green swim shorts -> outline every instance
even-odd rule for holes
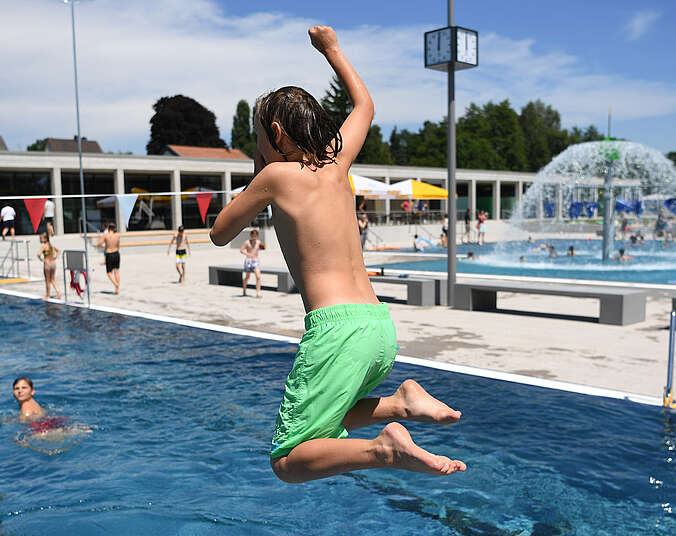
[[[271,458],[286,456],[295,446],[310,439],[323,438],[345,438],[348,434],[342,423],[343,418],[356,402],[373,390],[389,373],[393,365],[396,352],[396,337],[395,328],[385,304],[340,304],[317,309],[307,314],[305,318],[306,331],[300,343],[291,372],[288,376],[272,442]]]

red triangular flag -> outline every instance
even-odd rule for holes
[[[44,212],[44,208],[47,198],[28,198],[23,200],[26,207],[35,233],[36,233]]]
[[[198,206],[203,223],[205,223],[206,216],[211,199],[213,195],[213,192],[201,192],[195,194],[197,199]]]

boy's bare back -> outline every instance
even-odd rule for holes
[[[247,189],[220,213],[210,234],[216,245],[224,245],[257,213],[268,204],[273,205],[273,222],[286,262],[302,296],[307,311],[339,303],[378,303],[365,270],[355,212],[354,198],[347,175],[351,164],[361,149],[373,117],[373,104],[366,88],[339,48],[332,28],[319,26],[309,31],[313,45],[325,56],[345,85],[354,105],[353,110],[340,129],[342,148],[331,162],[320,166],[306,165],[304,155],[294,142],[275,121],[270,129],[278,148],[274,148],[257,114],[255,125],[258,142],[258,152],[255,163],[255,176]]]

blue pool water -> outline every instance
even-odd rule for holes
[[[527,242],[511,242],[499,245],[492,243],[480,246],[474,244],[457,246],[458,255],[466,255],[470,250],[474,253],[476,261],[459,260],[457,267],[458,273],[559,278],[668,284],[676,284],[676,244],[664,250],[659,242],[648,241],[645,246],[628,248],[624,243],[617,242],[616,250],[622,246],[635,258],[624,265],[616,262],[601,263],[601,241],[573,240],[546,240],[547,244],[554,244],[558,257],[550,260],[546,251],[534,251],[534,245]],[[447,272],[447,263],[445,258],[430,258],[433,253],[446,254],[446,250],[430,248],[416,255],[420,258],[412,261],[409,257],[400,262],[389,263],[381,266],[397,270],[415,270]],[[566,250],[573,244],[576,253],[575,257],[566,257]],[[526,257],[526,262],[520,262],[521,255]],[[545,242],[537,240],[535,246]],[[369,268],[380,268],[379,264]]]
[[[464,413],[461,423],[450,428],[410,424],[412,435],[424,448],[466,461],[468,472],[444,478],[387,470],[357,472],[302,485],[288,485],[276,480],[268,465],[268,450],[278,404],[295,349],[289,344],[208,331],[113,314],[0,296],[2,352],[0,418],[0,536],[93,534],[202,535],[366,534],[535,535],[673,535],[676,530],[676,418],[659,408],[496,381],[399,364],[377,393],[388,394],[404,379],[411,376]],[[16,445],[12,439],[21,430],[10,388],[13,377],[24,374],[35,378],[36,399],[54,412],[96,428],[91,436],[62,454],[49,456]],[[369,427],[355,437],[372,437],[379,429]]]

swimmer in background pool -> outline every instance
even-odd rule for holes
[[[46,415],[43,409],[33,398],[35,392],[32,381],[27,377],[18,377],[13,383],[13,395],[20,407],[20,411],[19,422],[30,422],[38,419]]]
[[[433,397],[412,379],[405,380],[392,395],[380,397],[367,396],[391,372],[397,348],[395,329],[386,305],[378,302],[365,267],[359,237],[354,198],[347,174],[363,145],[373,119],[374,105],[367,89],[339,47],[334,29],[317,25],[309,30],[312,45],[326,58],[347,91],[354,108],[341,126],[336,124],[316,100],[302,88],[286,86],[258,99],[255,116],[257,147],[254,162],[254,177],[249,186],[219,213],[209,236],[216,246],[225,246],[269,204],[273,209],[275,231],[290,272],[302,298],[306,313],[306,332],[300,344],[279,411],[269,461],[275,474],[284,482],[299,483],[356,470],[388,467],[442,476],[467,469],[463,462],[429,452],[416,445],[405,427],[397,421],[407,420],[445,425],[457,422],[462,414]],[[386,424],[374,439],[348,438],[348,431],[375,424]]]

